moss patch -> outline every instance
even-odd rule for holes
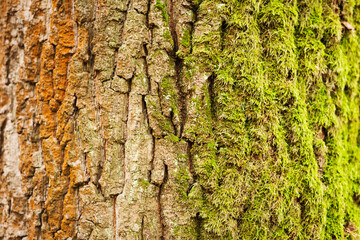
[[[199,28],[214,24],[212,32],[193,36],[193,52],[184,57],[188,71],[183,75],[195,79],[202,73],[209,73],[208,81],[202,88],[202,95],[192,97],[191,104],[199,113],[186,133],[194,144],[191,151],[197,183],[186,195],[185,199],[200,213],[202,239],[336,239],[351,238],[358,234],[356,229],[360,227],[360,210],[358,205],[360,168],[359,133],[359,38],[357,31],[360,21],[360,1],[344,1],[340,4],[330,0],[286,1],[277,0],[257,1],[226,1],[203,0],[199,6]],[[342,26],[344,20],[356,28],[351,31]]]

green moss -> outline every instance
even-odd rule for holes
[[[179,138],[176,136],[172,134],[165,136],[165,139],[167,139],[174,143],[179,142]]]
[[[163,19],[167,24],[169,21],[169,17],[167,13],[167,9],[166,11],[167,6],[166,2],[162,3],[160,1],[156,1],[155,7],[160,10],[162,14]]]
[[[160,85],[161,91],[164,97],[164,100],[166,100],[170,106],[172,111],[177,118],[179,114],[179,93],[176,85],[176,81],[174,78],[170,77],[166,77],[164,78],[163,78]]]
[[[169,31],[167,30],[163,33],[162,37],[171,43],[172,46],[173,44],[173,40],[171,35]]]
[[[149,180],[143,179],[141,179],[140,182],[140,186],[145,189],[151,184],[147,181]]]
[[[251,1],[225,1],[203,0],[199,6],[200,28],[206,29],[208,20],[212,22],[212,31],[194,36],[192,53],[184,57],[188,72],[182,73],[190,82],[204,75],[213,76],[191,100],[190,104],[197,114],[191,125],[186,131],[186,135],[194,144],[191,150],[197,187],[192,187],[189,192],[182,191],[183,198],[198,210],[201,218],[202,239],[336,239],[351,238],[356,232],[349,233],[344,229],[350,224],[360,228],[360,209],[354,196],[358,196],[360,180],[359,143],[359,86],[360,66],[359,37],[356,31],[349,31],[342,27],[341,21],[347,21],[357,29],[360,24],[360,2],[345,1],[340,5],[330,0],[287,1],[283,0]]]
[[[191,43],[191,38],[190,31],[186,29],[183,32],[181,44],[185,47],[189,47]]]
[[[155,56],[163,54],[163,50],[158,50],[154,51],[151,55],[151,57],[155,57]]]

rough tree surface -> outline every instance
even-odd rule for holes
[[[360,0],[63,0],[0,0],[0,239],[119,239],[330,239],[359,238],[360,220],[360,84]]]

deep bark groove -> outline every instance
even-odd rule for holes
[[[168,179],[168,166],[164,163],[165,168],[164,171],[164,178],[162,183],[160,184],[158,194],[158,205],[159,217],[159,221],[161,228],[161,235],[160,239],[163,240],[165,240],[165,224],[163,218],[164,218],[163,215],[162,199],[162,195],[164,186],[166,183]]]

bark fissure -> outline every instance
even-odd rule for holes
[[[154,26],[152,24],[150,27],[149,21],[149,17],[151,6],[151,1],[153,0],[147,0],[147,4],[146,19],[146,26],[150,32],[150,45],[152,45],[153,41],[153,30]]]
[[[195,225],[196,233],[196,238],[197,240],[201,240],[202,239],[201,235],[202,223],[202,218],[201,218],[199,213],[197,213],[195,218],[196,226]]]
[[[155,152],[156,147],[155,143],[156,145],[156,140],[152,132],[152,146],[151,153],[150,170],[148,172],[148,179],[149,183],[153,183],[151,178],[152,176],[152,172],[154,169]]]
[[[148,87],[148,91],[147,91],[150,96],[151,94],[152,87],[151,84],[151,79],[149,73],[149,68],[147,59],[148,55],[148,51],[147,46],[149,44],[143,44],[144,51],[145,55],[144,57],[145,67],[145,74],[147,79]]]
[[[8,219],[10,217],[12,204],[12,200],[10,199],[8,199]]]
[[[114,77],[116,72],[117,62],[119,48],[116,48],[114,52],[113,65],[113,67],[111,75],[109,80],[111,81],[110,88],[112,87],[112,81]]]
[[[175,123],[174,120],[175,116],[174,114],[174,110],[171,110],[170,115],[170,121],[172,125],[172,127],[174,130],[175,135],[178,136],[181,134],[179,133]]]
[[[190,141],[187,141],[187,146],[188,144],[187,150],[188,164],[189,172],[191,176],[192,181],[191,184],[193,184],[196,180],[196,176],[194,172],[193,160],[193,156],[192,152],[193,146],[194,143]],[[190,186],[191,188],[191,185]]]
[[[144,220],[145,216],[142,216],[141,224],[140,233],[140,240],[144,240]]]
[[[214,84],[216,77],[214,73],[213,73],[209,76],[208,81],[209,82],[208,91],[210,100],[210,104],[211,116],[214,121],[216,121],[216,109],[215,102],[216,104],[215,97],[214,88]]]
[[[1,123],[0,128],[0,160],[4,160],[2,158],[4,151],[3,147],[5,138],[5,129],[7,122],[7,118],[4,118]],[[0,170],[3,171],[3,169]]]
[[[191,7],[191,11],[193,12],[194,20],[190,22],[190,54],[194,53],[193,52],[193,43],[194,45],[193,37],[195,29],[195,26],[198,20],[198,13],[199,5],[197,4],[192,4]]]
[[[6,80],[5,85],[10,85],[11,81],[10,83],[10,78],[9,76],[11,71],[10,70],[10,62],[11,62],[10,58],[11,60],[10,55],[10,51],[8,51],[6,55],[7,55],[6,68],[6,76],[7,82]]]
[[[175,67],[176,81],[176,88],[177,86],[180,108],[180,117],[181,119],[179,136],[180,138],[182,137],[186,119],[186,110],[185,93],[183,89],[182,75],[183,63],[183,59],[178,56],[179,45],[178,41],[178,37],[177,33],[176,28],[177,19],[175,19],[174,6],[174,0],[170,0],[170,30],[173,42],[173,50],[171,54],[171,56],[173,59],[175,64],[174,69]]]
[[[113,224],[112,222],[113,226],[112,228],[113,230],[113,240],[116,240],[117,239],[116,235],[117,237],[117,231],[116,227],[117,223],[116,210],[116,205],[118,194],[112,196],[113,200],[113,210],[112,214],[113,220]]]
[[[164,161],[164,178],[162,182],[159,187],[158,196],[158,205],[159,221],[161,228],[161,235],[160,239],[163,240],[165,240],[165,226],[163,213],[162,200],[163,189],[168,179],[168,168],[167,163],[166,165]]]
[[[220,38],[221,50],[222,52],[225,48],[225,42],[226,44],[225,40],[226,42],[225,36],[227,28],[227,23],[226,21],[222,21],[221,26]]]

